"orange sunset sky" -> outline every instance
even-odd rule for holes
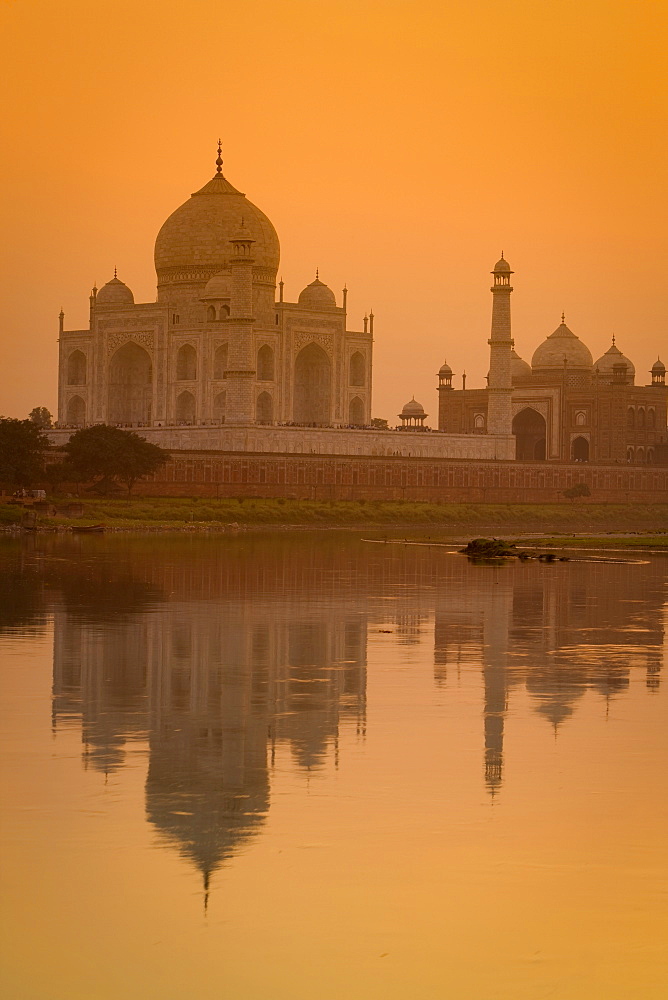
[[[110,280],[115,265],[140,302],[154,299],[153,241],[164,219],[215,172],[216,139],[222,135],[226,176],[271,218],[280,236],[286,299],[294,300],[316,271],[337,292],[349,285],[349,328],[357,329],[370,306],[376,315],[373,413],[394,422],[402,404],[414,394],[436,423],[436,371],[445,358],[470,387],[484,385],[491,304],[489,271],[503,249],[514,270],[513,329],[517,351],[529,361],[537,344],[557,326],[562,308],[571,327],[598,358],[616,333],[618,346],[633,359],[641,385],[659,352],[668,363],[666,302],[668,5],[664,0],[274,0],[98,0],[0,0],[4,134],[3,178],[4,208],[1,414],[24,417],[35,404],[56,409],[58,311],[64,307],[66,329],[86,325],[90,286]]]

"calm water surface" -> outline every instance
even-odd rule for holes
[[[2,725],[3,987],[7,1000],[221,1000],[432,1000],[581,1000],[652,1000],[668,996],[666,843],[668,750],[664,666],[668,558],[638,563],[476,566],[442,549],[368,544],[348,535],[310,536],[37,538],[0,541]]]

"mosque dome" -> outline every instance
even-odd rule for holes
[[[632,362],[618,349],[613,341],[611,347],[594,363],[594,368],[598,370],[599,375],[604,377],[608,376],[612,377],[614,365],[625,365],[627,370],[626,375],[631,377],[635,376],[635,368]]]
[[[440,368],[438,374],[441,375],[449,375],[453,374],[451,367],[447,364],[447,360]]]
[[[565,361],[567,369],[575,369],[591,371],[593,364],[592,355],[586,346],[566,325],[562,313],[562,321],[555,331],[540,344],[533,355],[531,365],[533,372],[544,369],[563,370]]]
[[[230,297],[230,292],[231,276],[229,271],[220,271],[211,277],[208,281],[200,298],[207,300],[212,299],[222,299]]]
[[[513,384],[531,377],[532,373],[531,366],[517,354],[514,348],[511,351],[511,380]]]
[[[237,232],[243,221],[253,241],[252,250],[255,271],[269,271],[273,282],[278,268],[280,251],[278,236],[270,220],[223,176],[220,156],[215,176],[169,216],[158,233],[155,245],[154,259],[159,284],[174,284],[204,280],[225,268],[233,252],[229,241]]]
[[[666,373],[666,367],[659,357],[653,365],[651,369],[652,373]]]
[[[426,416],[423,406],[413,398],[404,405],[402,409],[401,416]]]
[[[304,306],[312,308],[325,309],[336,307],[336,301],[334,293],[327,285],[320,281],[317,274],[315,280],[304,288],[300,294],[298,300],[298,304]]]
[[[106,283],[98,292],[95,301],[96,305],[111,306],[123,306],[134,305],[134,296],[130,288],[115,275],[113,279]]]

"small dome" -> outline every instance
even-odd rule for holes
[[[659,357],[653,365],[651,370],[654,374],[654,372],[665,373],[667,367],[663,363]]]
[[[626,365],[627,371],[627,376],[635,376],[635,368],[633,364],[616,346],[614,343],[609,348],[595,363],[593,368],[597,369],[600,376],[613,376],[613,367],[616,365]]]
[[[514,348],[511,351],[511,380],[514,385],[517,382],[531,377],[532,373],[531,366],[517,354]]]
[[[132,292],[128,286],[115,276],[98,291],[96,299],[96,305],[112,306],[121,306],[134,305],[134,297]]]
[[[445,375],[452,374],[452,368],[447,364],[446,360],[439,370],[439,375]]]
[[[401,416],[426,416],[423,406],[413,398],[403,406]]]
[[[231,277],[228,271],[220,271],[211,277],[207,283],[201,297],[206,300],[217,299],[215,300],[230,298],[230,289]]]
[[[499,261],[497,261],[494,267],[494,272],[504,271],[502,272],[512,273],[510,266],[506,260],[502,257]]]
[[[335,296],[331,289],[316,276],[315,280],[304,288],[300,294],[298,300],[298,304],[312,308],[324,309],[336,307],[336,301]]]
[[[556,369],[563,370],[565,360],[567,368],[591,371],[593,364],[592,356],[589,350],[566,325],[562,314],[562,321],[558,328],[539,345],[532,358],[531,366],[534,372],[541,369]]]

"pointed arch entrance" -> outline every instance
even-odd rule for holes
[[[543,416],[531,407],[526,407],[517,414],[512,422],[512,432],[516,437],[517,444],[516,451],[516,459],[529,461],[546,459],[546,422]]]
[[[109,423],[142,424],[149,424],[151,420],[152,380],[152,364],[148,352],[134,342],[128,342],[116,351],[111,360],[109,368],[107,418]]]
[[[584,462],[588,462],[590,451],[589,442],[586,438],[579,436],[572,441],[572,456],[573,461]]]
[[[307,424],[329,425],[331,421],[331,363],[325,351],[315,343],[311,343],[300,351],[296,358],[294,372],[294,387],[293,420],[298,423]]]

